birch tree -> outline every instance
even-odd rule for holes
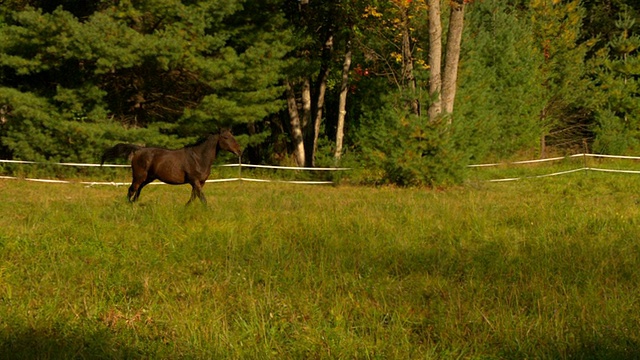
[[[317,147],[317,141],[324,104],[324,98],[326,90],[326,81],[330,67],[328,62],[331,56],[332,44],[332,35],[329,29],[330,25],[327,18],[326,5],[317,1],[301,0],[297,6],[289,9],[289,19],[295,31],[298,35],[298,46],[295,53],[289,76],[286,83],[287,89],[287,97],[291,128],[291,141],[293,145],[295,162],[299,166],[313,166]],[[311,80],[315,77],[315,81]]]
[[[291,84],[290,84],[289,80],[285,80],[286,89],[287,105],[290,120],[291,136],[293,147],[294,160],[298,166],[303,166],[305,162],[305,152],[302,128],[302,123],[301,123],[295,94]]]
[[[432,122],[437,120],[444,109],[444,116],[453,113],[457,82],[457,77],[464,21],[464,11],[467,0],[451,0],[450,7],[449,25],[447,35],[444,70],[442,73],[442,28],[440,4],[439,0],[428,0],[429,8],[429,40],[430,46],[429,50],[430,82],[429,89],[432,101],[429,110],[429,117]]]
[[[342,155],[343,142],[344,136],[344,129],[346,113],[346,104],[348,92],[349,78],[349,74],[352,58],[352,50],[350,41],[347,41],[342,71],[339,100],[338,117],[336,129],[336,145],[334,157],[338,162]]]
[[[445,57],[445,65],[442,82],[442,96],[443,106],[445,113],[449,114],[453,113],[457,82],[458,67],[460,56],[464,18],[465,4],[463,0],[455,0],[450,2],[450,8],[449,27],[447,35],[447,43]]]
[[[296,75],[290,76],[288,85],[291,90],[287,92],[288,103],[292,105],[296,103],[299,109],[298,113],[300,126],[302,132],[304,152],[300,148],[292,128],[291,139],[296,149],[296,163],[300,166],[315,167],[319,143],[326,114],[325,107],[329,87],[328,82],[333,68],[337,66],[335,49],[338,44],[342,50],[348,47],[343,46],[351,31],[350,25],[353,8],[357,8],[358,4],[344,4],[339,1],[311,1],[302,1],[296,8],[289,9],[289,17],[300,39],[291,73]],[[340,140],[335,140],[342,142],[345,120],[344,116],[339,121],[342,125],[338,130]],[[345,88],[348,87],[348,76],[349,68],[342,74],[345,78]],[[343,115],[346,110],[346,105],[338,112]],[[345,105],[347,92],[342,95]],[[304,162],[300,156],[300,153],[304,154]],[[295,113],[290,109],[289,114]],[[342,148],[342,144],[336,146]],[[292,120],[292,124],[297,121]]]
[[[431,102],[429,109],[429,118],[433,123],[440,115],[442,107],[441,93],[442,89],[441,71],[442,61],[442,30],[441,19],[440,0],[428,0],[429,34],[429,45],[428,62],[430,74],[429,77],[429,91]]]

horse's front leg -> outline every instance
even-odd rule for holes
[[[207,204],[206,199],[202,191],[203,182],[195,181],[197,182],[195,182],[191,184],[192,188],[192,190],[190,198],[186,205],[188,205],[197,197],[199,198],[201,202],[205,205]]]
[[[195,185],[191,184],[191,196],[187,202],[187,205],[191,204],[192,201],[196,199],[196,197],[200,197],[200,191]]]
[[[187,203],[187,205],[191,204],[192,202],[196,197],[197,196],[196,191],[196,187],[192,185],[192,188],[191,195]]]
[[[198,196],[203,205],[207,205],[207,201],[203,191],[202,190],[203,187],[205,183],[205,181],[201,181],[200,184],[200,186],[198,190]]]

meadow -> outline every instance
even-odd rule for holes
[[[446,189],[403,189],[390,187],[318,186],[237,182],[209,184],[204,188],[210,205],[185,207],[189,186],[147,186],[136,205],[125,200],[126,187],[31,183],[19,180],[0,180],[0,352],[2,359],[135,359],[152,358],[309,359],[636,359],[640,357],[640,180],[637,175],[581,173],[552,178],[494,184],[480,181]]]

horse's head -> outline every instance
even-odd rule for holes
[[[241,147],[228,129],[225,129],[220,132],[219,137],[218,143],[220,148],[228,151],[238,156],[240,156],[242,153]]]

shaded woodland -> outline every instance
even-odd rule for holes
[[[105,0],[92,2],[68,0],[4,0],[0,4],[0,158],[45,161],[95,162],[104,148],[119,142],[171,147],[184,145],[217,128],[230,127],[245,148],[244,163],[319,166],[344,165],[372,169],[367,182],[407,185],[433,185],[461,181],[463,167],[471,162],[587,151],[612,154],[638,154],[640,122],[640,5],[634,0],[577,1],[549,0],[423,0],[353,1],[279,0],[232,1],[220,0]]]

